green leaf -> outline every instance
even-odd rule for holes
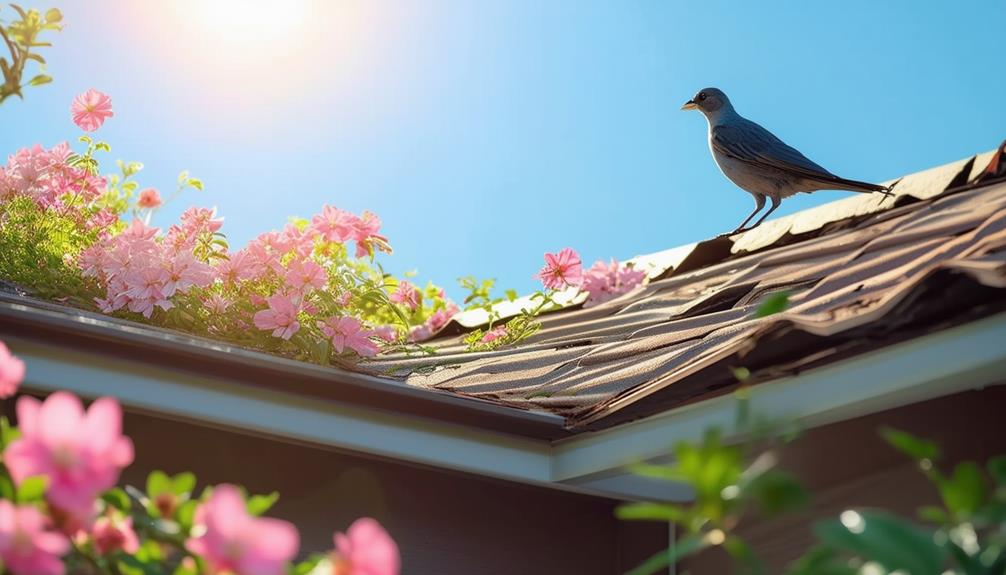
[[[20,429],[12,426],[6,417],[0,417],[0,440],[3,446],[6,446],[21,437]]]
[[[889,427],[882,427],[880,433],[883,439],[890,445],[899,451],[917,461],[928,460],[937,460],[940,455],[939,447],[933,442],[917,438],[905,432]]]
[[[763,564],[754,552],[750,545],[738,537],[734,536],[728,536],[723,545],[724,548],[737,564],[744,567],[734,572],[740,575],[761,575],[766,572]]]
[[[38,74],[31,79],[28,83],[29,86],[38,86],[46,84],[51,83],[53,79],[51,76],[44,74]]]
[[[28,477],[17,486],[15,498],[17,502],[22,503],[32,502],[41,500],[44,496],[49,483],[48,477],[43,475]]]
[[[153,470],[148,476],[146,483],[146,495],[152,499],[163,493],[173,493],[173,484],[170,478],[165,472],[158,470]]]
[[[657,520],[678,523],[682,523],[687,517],[687,512],[683,509],[677,506],[667,504],[644,502],[640,502],[621,505],[615,509],[615,513],[616,517],[623,520]]]
[[[629,469],[633,474],[660,480],[676,482],[686,482],[690,479],[675,465],[640,464],[630,465]]]
[[[204,189],[203,183],[200,179],[196,178],[188,178],[187,185],[191,187],[200,191]]]
[[[274,491],[266,495],[255,495],[249,498],[247,504],[248,511],[251,515],[256,516],[262,515],[270,509],[279,499],[279,492]]]
[[[745,382],[750,378],[751,374],[750,370],[745,367],[730,367],[731,371],[734,378],[741,382]]]
[[[800,508],[806,505],[809,499],[807,491],[793,475],[787,472],[775,469],[770,469],[756,477],[745,486],[744,491],[745,495],[757,502],[763,514],[770,516],[775,514]]]
[[[115,487],[102,494],[101,499],[112,507],[124,512],[128,512],[131,508],[131,501],[128,495],[122,488]]]
[[[672,548],[658,552],[642,564],[630,571],[627,575],[650,575],[704,549],[710,545],[706,537],[699,535],[688,535],[677,540]]]
[[[939,490],[946,506],[955,514],[964,518],[971,516],[980,507],[986,496],[986,485],[979,466],[973,462],[962,462],[956,466],[952,475],[938,481]]]
[[[196,509],[199,503],[197,500],[189,500],[182,504],[178,509],[176,514],[176,518],[183,531],[188,532],[192,526]]]
[[[935,506],[923,506],[917,510],[918,517],[923,521],[940,525],[948,523],[950,519],[946,512],[943,508]]]
[[[789,301],[790,295],[788,291],[780,291],[772,294],[767,297],[758,308],[755,314],[755,318],[761,318],[783,312],[789,307]]]
[[[178,179],[178,183],[179,185],[183,185],[189,178],[189,172],[186,170],[184,170],[179,173]]]
[[[184,496],[191,494],[195,487],[196,483],[196,476],[190,472],[183,472],[174,476],[172,480],[172,486],[171,490],[175,495]]]
[[[60,10],[55,8],[53,8],[46,11],[45,16],[46,22],[51,23],[56,23],[62,21],[63,16]]]
[[[990,474],[998,485],[1006,485],[1006,455],[998,455],[988,460],[987,467]]]
[[[884,512],[874,511],[850,511],[843,512],[841,521],[818,522],[813,530],[821,541],[837,549],[852,553],[868,561],[875,561],[889,571],[900,570],[913,575],[938,575],[943,572],[944,550],[937,546],[930,535],[909,522]]]
[[[4,474],[5,475],[0,475],[0,499],[11,500],[15,500],[15,488],[10,478]]]
[[[793,563],[786,575],[855,575],[859,573],[858,569],[839,558],[834,550],[826,546],[818,546],[813,548]]]

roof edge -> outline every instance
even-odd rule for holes
[[[317,365],[254,351],[220,342],[117,319],[27,298],[15,298],[0,293],[0,334],[55,346],[129,360],[239,383],[249,389],[262,388],[334,403],[348,404],[531,438],[549,440],[569,435],[564,428],[564,418],[550,413],[523,410],[435,390],[420,389],[386,378]]]

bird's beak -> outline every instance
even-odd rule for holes
[[[697,106],[694,100],[688,100],[683,106],[682,104],[681,110],[690,110],[697,109]]]

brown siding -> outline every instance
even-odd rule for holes
[[[304,551],[323,551],[331,547],[332,531],[346,528],[353,519],[367,514],[381,520],[401,546],[405,574],[467,575],[560,574],[607,574],[625,572],[666,543],[666,527],[654,524],[621,525],[613,517],[614,502],[604,499],[347,455],[317,448],[252,437],[147,416],[127,414],[124,430],[136,443],[137,460],[125,473],[122,481],[141,486],[148,471],[159,467],[170,473],[193,470],[201,483],[241,482],[253,492],[281,491],[282,496],[272,514],[295,522],[302,532]]]

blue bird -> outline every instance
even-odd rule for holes
[[[709,129],[709,144],[713,157],[723,174],[739,187],[754,196],[756,208],[731,234],[755,228],[780,206],[783,199],[797,193],[828,189],[868,193],[879,192],[891,197],[890,187],[841,178],[805,157],[802,153],[786,144],[763,127],[739,115],[725,94],[717,88],[707,88],[700,91],[682,106],[682,110],[699,110],[707,118]],[[766,198],[771,199],[771,208],[749,228],[744,227],[764,207]]]

